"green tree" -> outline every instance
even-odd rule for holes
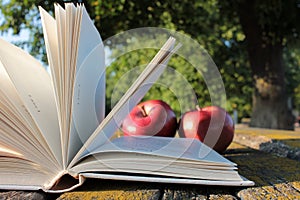
[[[206,66],[202,65],[197,68],[201,70],[200,74],[194,66],[182,57],[174,55],[170,61],[167,67],[162,75],[151,88],[144,98],[144,100],[151,99],[161,99],[168,103],[174,110],[178,116],[184,112],[191,109],[195,109],[199,102],[203,105],[210,101],[210,96],[204,80],[201,75],[202,70],[204,74]],[[107,69],[107,86],[106,90],[107,104],[107,110],[109,110],[121,97],[132,83],[154,56],[158,49],[148,48],[140,48],[140,42],[147,43],[147,46],[160,48],[160,46],[156,44],[159,41],[165,41],[168,36],[154,39],[148,39],[152,35],[148,32],[137,37],[130,34],[134,40],[140,39],[138,41],[132,44],[123,45],[121,49],[119,48],[113,51],[113,54],[118,54],[111,57],[117,57]],[[204,56],[203,58],[189,59],[193,62],[202,59],[204,63],[208,58]],[[182,52],[189,51],[189,48],[183,49]],[[129,52],[120,56],[121,52]],[[138,49],[133,51],[129,49]]]
[[[288,92],[292,92],[299,84],[294,73],[289,73],[296,68],[292,63],[296,59],[291,59],[290,52],[285,45],[291,44],[299,34],[297,24],[299,10],[296,0],[285,2],[281,0],[254,1],[234,0],[227,1],[213,0],[206,1],[192,0],[158,0],[154,1],[140,0],[124,0],[116,1],[86,0],[84,2],[103,38],[105,39],[121,31],[144,26],[163,27],[176,30],[189,35],[200,43],[209,53],[219,68],[226,88],[228,104],[227,110],[231,111],[236,108],[239,112],[239,117],[252,117],[252,126],[290,129],[292,124],[290,112],[287,106]],[[18,2],[14,0],[8,2],[0,0],[2,5],[0,9],[5,18],[1,23],[1,30],[4,31],[11,27],[17,34],[23,27],[31,30],[32,35],[29,47],[35,56],[44,53],[41,43],[41,33],[36,5],[40,5],[49,11],[53,10],[52,1],[30,1]],[[116,82],[121,72],[120,65],[126,66],[125,61],[132,64],[139,64],[136,60],[144,60],[143,56],[151,54],[139,52],[135,55],[125,55],[129,58],[120,59],[108,69],[108,81]],[[185,71],[184,73],[195,89],[199,102],[203,105],[209,104],[208,93],[201,77],[195,77],[194,71]],[[177,110],[176,103],[171,93],[159,91],[155,86],[147,96],[147,98],[163,97],[172,101]],[[185,61],[179,61],[173,65],[177,70],[181,70],[180,65],[186,65]],[[287,55],[285,59],[289,64],[283,63],[283,51]],[[287,91],[287,85],[291,88]],[[250,105],[253,98],[253,106]],[[253,107],[252,115],[250,107]],[[288,72],[286,77],[284,72]]]
[[[293,124],[294,120],[292,114],[291,109],[288,105],[288,96],[286,75],[286,64],[284,61],[284,51],[288,44],[293,43],[298,39],[299,31],[299,3],[297,0],[285,1],[278,0],[256,1],[258,0],[250,1],[241,0],[239,1],[230,1],[222,2],[223,10],[231,16],[236,15],[239,19],[240,24],[246,37],[245,40],[247,47],[248,57],[250,62],[254,87],[253,100],[253,108],[251,122],[251,126],[268,128],[293,129]],[[234,10],[234,12],[228,10]]]

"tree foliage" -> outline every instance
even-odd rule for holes
[[[195,0],[157,0],[153,1],[143,0],[123,0],[117,1],[87,0],[84,2],[90,15],[93,19],[103,39],[125,30],[141,27],[163,27],[184,33],[197,40],[202,47],[207,50],[218,67],[224,82],[227,96],[227,105],[226,109],[230,112],[237,108],[240,118],[250,116],[253,90],[253,83],[251,66],[248,58],[246,38],[240,22],[238,4],[241,0],[222,1],[218,0],[201,1]],[[16,35],[23,29],[29,29],[31,34],[30,40],[22,44],[27,45],[34,56],[41,58],[41,55],[46,55],[43,46],[42,35],[37,6],[41,6],[49,11],[53,11],[53,1],[38,1],[28,0],[21,2],[14,0],[6,1],[0,0],[2,6],[0,10],[4,17],[0,29],[3,33],[11,28]],[[263,3],[256,1],[255,9],[258,16],[259,25],[265,30],[264,35],[271,42],[281,39],[283,46],[298,38],[298,29],[292,19],[296,19],[299,12],[296,1],[268,0]],[[107,96],[110,104],[113,85],[132,67],[143,65],[154,55],[155,50],[143,50],[133,52],[117,59],[107,70]],[[184,60],[177,57],[170,61],[170,66],[183,73],[194,89],[201,106],[210,104],[209,94],[202,77],[198,75],[192,70],[185,70],[184,66],[190,65]],[[287,76],[286,80],[291,96],[300,87],[297,72],[299,64],[299,52],[285,48],[285,56]],[[179,113],[180,106],[170,89],[155,85],[145,98],[161,98],[169,103]],[[300,100],[296,100],[295,103],[300,107]],[[175,88],[181,83],[174,83]],[[57,1],[61,4],[65,1]],[[45,63],[46,57],[42,57]],[[162,77],[163,80],[169,77]],[[294,95],[295,99],[300,98]]]
[[[286,78],[286,64],[283,56],[288,44],[295,43],[299,38],[299,26],[297,22],[300,19],[298,1],[294,0],[286,2],[279,0],[257,1],[258,0],[250,1],[241,0],[239,1],[230,1],[222,2],[225,9],[231,7],[235,12],[239,19],[240,24],[245,35],[245,41],[247,48],[247,52],[251,67],[254,86],[253,99],[253,109],[251,119],[251,126],[255,126],[267,128],[293,129],[293,118],[291,108],[288,104],[287,84],[289,85]],[[226,16],[232,16],[232,11],[228,14]]]

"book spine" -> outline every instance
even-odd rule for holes
[[[84,183],[85,179],[86,178],[82,175],[78,174],[72,174],[67,171],[63,171],[57,175],[49,184],[44,185],[43,190],[44,191],[50,193],[61,193],[70,191],[80,186]]]
[[[46,183],[45,185],[44,183],[43,190],[49,190],[58,183],[61,178],[62,177],[66,174],[67,174],[69,173],[65,170],[63,171],[62,171],[55,176],[52,180],[49,181],[51,182]]]

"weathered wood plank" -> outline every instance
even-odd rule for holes
[[[242,175],[255,182],[256,183],[255,187],[243,189],[237,192],[237,196],[242,199],[248,200],[257,199],[300,199],[300,195],[299,191],[300,187],[300,162],[298,161],[273,155],[256,150],[247,148],[242,146],[238,149],[236,148],[230,149],[227,151],[225,156],[234,162],[238,163],[239,173]]]
[[[219,199],[280,199],[300,199],[300,162],[286,157],[281,157],[250,148],[237,142],[230,144],[228,151],[223,155],[238,164],[239,173],[257,184],[253,187],[221,187],[197,185],[163,184],[134,182],[101,180],[95,179],[90,179],[81,187],[71,192],[55,196],[38,192],[19,192],[13,191],[0,193],[0,199],[45,199],[47,198],[54,199],[58,196],[58,199],[137,199],[153,199],[157,200],[178,199],[192,199],[196,200]],[[287,136],[288,140],[294,140],[290,143],[294,143],[298,133]],[[269,141],[271,132],[267,132],[264,137],[261,141]],[[248,139],[250,143],[256,141],[251,141],[251,137],[257,137],[257,133],[251,132],[252,136]],[[282,137],[280,133],[276,130],[276,138]],[[243,133],[247,135],[247,131]]]
[[[8,191],[6,192],[0,192],[0,200],[20,200],[24,199],[29,200],[46,200],[47,198],[46,194],[45,194],[41,192],[37,192],[21,191]]]
[[[256,182],[256,186],[264,186],[272,184],[283,183],[287,182],[300,181],[300,162],[291,159],[279,157],[277,156],[250,149],[236,149],[227,151],[226,157],[238,164],[240,174]]]
[[[232,187],[214,187],[212,186],[207,188],[208,192],[208,199],[211,200],[237,200],[236,194],[239,189],[240,188]]]
[[[235,132],[234,141],[237,143],[265,152],[274,154],[282,157],[286,157],[300,161],[300,132],[293,131],[275,130],[268,129],[250,128],[238,128]]]
[[[121,181],[101,180],[97,179],[89,179],[83,186],[74,191],[68,192],[61,195],[57,200],[66,200],[70,199],[83,200],[95,199],[93,200],[102,199],[139,199],[156,200],[160,200],[161,192],[159,184],[158,185],[146,183],[131,182]]]
[[[207,193],[207,189],[208,188],[201,186],[196,187],[192,185],[186,186],[188,185],[181,185],[181,187],[179,186],[176,187],[172,186],[166,186],[166,187],[163,192],[162,200],[178,200],[185,199],[204,200],[208,199]]]
[[[246,127],[248,128],[237,128],[235,131],[236,134],[250,135],[255,136],[263,136],[272,139],[283,140],[296,139],[300,139],[300,132],[295,131],[281,130],[268,129],[256,128],[250,128]]]
[[[111,190],[107,191],[93,191],[89,192],[89,191],[74,192],[66,193],[62,195],[57,199],[60,200],[69,200],[73,199],[80,200],[87,200],[94,199],[92,200],[109,199],[116,199],[120,200],[125,199],[123,200],[132,199],[137,199],[154,200],[158,200],[160,196],[159,190],[142,190],[130,191],[116,190],[114,191]]]

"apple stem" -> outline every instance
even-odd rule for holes
[[[196,108],[199,112],[201,109],[202,108],[198,105],[196,105]]]
[[[143,117],[146,117],[147,115],[146,111],[145,110],[144,106],[145,105],[141,106],[141,110],[142,110]]]

